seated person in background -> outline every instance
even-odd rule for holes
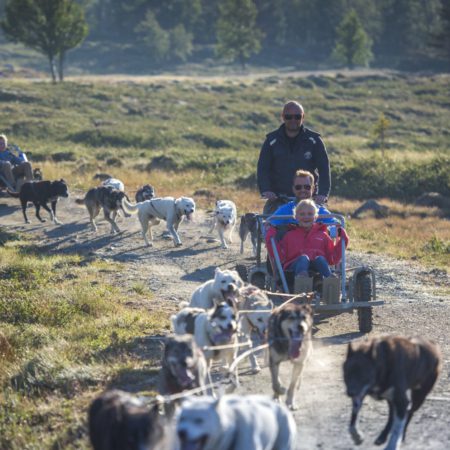
[[[288,224],[288,230],[279,240],[276,244],[283,270],[293,270],[296,276],[303,276],[308,277],[308,270],[311,269],[318,271],[325,279],[333,275],[328,265],[333,265],[338,264],[341,259],[342,255],[341,239],[344,239],[346,247],[348,244],[348,238],[344,228],[339,228],[338,238],[335,243],[328,234],[327,227],[325,224],[315,222],[318,213],[318,209],[315,203],[310,199],[304,199],[295,207],[295,214],[298,224]],[[266,234],[266,242],[269,253],[273,258],[273,249],[270,241],[272,237],[278,238],[276,227],[271,227]]]
[[[271,219],[270,222],[273,225],[287,224],[292,223],[296,225],[297,221],[294,217],[294,210],[298,202],[305,199],[311,199],[313,193],[315,188],[314,183],[314,176],[310,172],[303,170],[297,170],[293,179],[292,190],[296,197],[296,199],[281,206],[273,213],[273,216],[279,216],[283,215],[288,216],[292,216],[292,219]],[[330,211],[323,205],[318,205],[318,214],[321,215],[330,214]],[[338,223],[337,219],[331,218],[318,219],[321,223],[331,224]]]
[[[23,157],[14,154],[13,151],[8,148],[8,143],[6,135],[0,133],[0,174],[10,186],[7,186],[12,190],[19,191],[22,184],[26,181],[31,181],[33,177],[31,164]],[[16,179],[19,179],[25,176],[25,180],[20,183],[16,183]]]

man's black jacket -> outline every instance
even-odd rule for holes
[[[258,187],[261,193],[268,191],[293,196],[292,183],[295,172],[300,169],[307,170],[314,174],[319,195],[328,196],[331,188],[329,160],[324,144],[319,134],[303,126],[292,145],[292,149],[285,132],[283,124],[276,130],[267,135],[260,152],[257,169],[257,177]]]

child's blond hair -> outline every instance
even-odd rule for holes
[[[318,208],[314,201],[311,199],[303,199],[305,200],[301,200],[297,205],[295,209],[295,216],[296,216],[299,210],[303,209],[310,208],[314,209],[315,213],[315,215],[318,215]]]

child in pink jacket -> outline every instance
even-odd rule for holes
[[[299,202],[295,210],[295,216],[298,221],[299,225],[292,225],[289,230],[277,244],[277,247],[281,261],[284,270],[293,270],[296,276],[308,276],[308,270],[311,269],[318,271],[325,279],[332,275],[329,265],[334,265],[340,262],[342,256],[341,239],[345,240],[346,247],[348,243],[348,238],[344,228],[339,228],[339,236],[335,243],[329,236],[326,225],[315,222],[317,217],[318,209],[314,201],[307,199]],[[270,243],[270,238],[276,235],[276,228],[272,228],[267,231],[266,239],[268,251],[273,257],[272,247]]]

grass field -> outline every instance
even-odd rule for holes
[[[154,185],[158,195],[193,195],[201,208],[209,209],[217,198],[235,199],[240,212],[261,210],[262,204],[254,184],[255,165],[265,134],[278,126],[281,105],[290,98],[298,99],[305,105],[307,126],[320,131],[329,150],[334,184],[329,209],[349,215],[361,204],[361,199],[375,197],[390,208],[389,217],[379,220],[370,215],[348,221],[352,249],[417,260],[430,267],[448,270],[450,250],[450,226],[442,211],[406,203],[420,193],[434,190],[450,195],[450,156],[449,145],[450,75],[424,77],[388,74],[360,76],[275,76],[263,78],[165,79],[132,81],[124,79],[70,81],[56,86],[45,81],[1,80],[0,97],[2,108],[2,130],[12,141],[31,154],[47,179],[65,178],[72,189],[85,189],[96,184],[92,177],[98,172],[107,172],[123,180],[130,193],[145,182]],[[152,389],[147,380],[158,368],[145,337],[168,329],[168,318],[153,306],[157,300],[142,283],[127,289],[112,282],[111,274],[121,269],[120,265],[73,256],[49,256],[40,254],[35,242],[28,237],[9,234],[0,229],[0,449],[88,448],[84,437],[85,411],[95,392],[104,387],[116,385],[139,385],[141,392]],[[390,120],[384,152],[372,133],[381,112]]]

